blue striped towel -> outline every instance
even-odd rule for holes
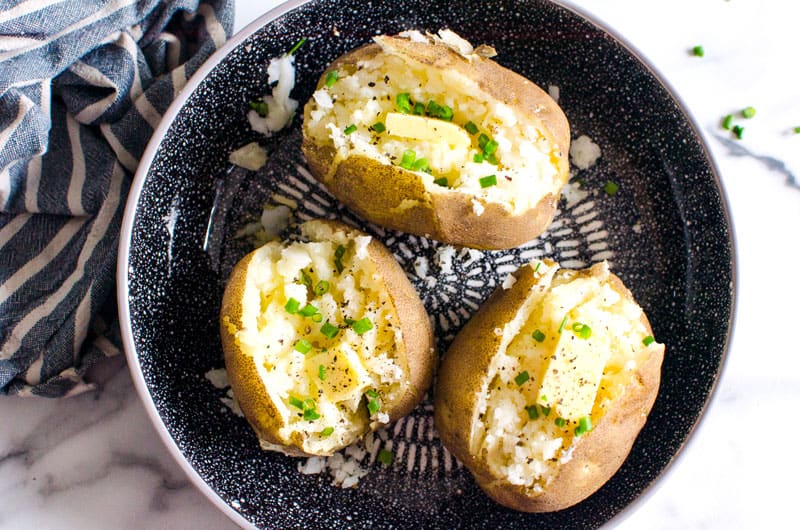
[[[0,0],[0,393],[57,397],[76,394],[93,387],[87,374],[121,351],[114,292],[114,279],[119,232],[125,199],[140,155],[168,105],[201,63],[229,37],[233,23],[233,0]]]

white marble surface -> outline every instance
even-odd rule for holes
[[[745,1],[741,0],[677,0],[670,2],[642,2],[634,0],[581,0],[574,4],[598,17],[641,52],[669,82],[696,119],[718,165],[730,201],[738,250],[738,319],[724,374],[704,421],[670,472],[628,516],[614,523],[624,529],[718,528],[797,528],[796,496],[800,462],[789,450],[800,437],[800,425],[793,416],[800,410],[800,348],[796,336],[800,285],[792,271],[800,262],[800,135],[791,131],[800,124],[800,75],[797,36],[800,6],[792,0]],[[127,371],[121,371],[99,391],[63,401],[0,399],[0,528],[106,529],[111,528],[234,528],[233,524],[193,487],[161,442],[138,399]],[[745,122],[744,139],[736,140],[719,126],[721,117],[749,105],[757,108],[756,118]],[[237,1],[237,30],[279,2],[274,0]],[[687,51],[697,43],[705,46],[705,58],[692,57]],[[779,274],[788,269],[791,279]]]

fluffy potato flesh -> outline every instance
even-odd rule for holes
[[[472,320],[484,318],[493,327],[494,341],[482,347],[475,344],[481,332],[470,321],[455,341],[442,366],[436,404],[437,426],[446,445],[473,471],[480,485],[496,500],[511,507],[528,511],[558,510],[580,501],[602,485],[619,467],[643,423],[658,389],[658,374],[664,346],[654,341],[645,314],[604,262],[584,271],[565,270],[548,261],[527,265],[511,292],[498,292]],[[588,450],[596,436],[610,446],[598,455]]]
[[[564,115],[547,95],[529,81],[476,54],[462,55],[433,39],[419,35],[409,38],[379,36],[374,43],[343,57],[331,66],[305,108],[304,147],[313,172],[325,183],[335,183],[340,165],[348,166],[348,160],[368,160],[373,164],[394,169],[393,178],[413,180],[394,201],[396,228],[414,231],[414,223],[403,223],[402,211],[437,202],[430,195],[460,194],[468,204],[468,216],[481,217],[489,205],[499,206],[504,215],[529,225],[546,223],[521,218],[548,198],[547,207],[558,196],[568,174],[569,129]],[[428,234],[450,242],[488,248],[503,248],[535,237],[545,226],[530,227],[537,233],[526,233],[519,241],[496,244],[491,241],[450,241],[446,230],[429,226]],[[369,217],[370,209],[355,202],[355,208]],[[362,162],[352,162],[360,167],[354,171],[370,171]]]
[[[407,346],[401,327],[401,317],[390,285],[370,249],[375,243],[366,234],[354,235],[352,230],[340,230],[326,222],[312,221],[301,226],[308,240],[288,243],[273,242],[260,247],[245,259],[246,268],[233,274],[224,302],[221,317],[223,339],[232,387],[246,415],[259,434],[265,448],[304,454],[328,454],[351,443],[368,430],[390,422],[393,405],[406,401],[409,394],[419,394],[419,377],[411,372],[420,366],[409,366]],[[240,376],[243,357],[247,369],[254,368],[258,378]],[[268,418],[262,416],[263,408],[269,410]],[[256,392],[245,385],[258,385]],[[416,331],[426,336],[425,328]]]

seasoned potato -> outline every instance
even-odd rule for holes
[[[306,221],[301,227],[305,242],[270,242],[247,255],[233,269],[223,297],[220,320],[222,342],[229,381],[243,413],[261,440],[262,447],[292,455],[330,455],[368,432],[404,416],[414,408],[429,387],[436,358],[431,325],[421,301],[393,256],[382,244],[362,232],[336,222]]]
[[[470,469],[480,487],[497,502],[514,509],[533,513],[564,509],[584,499],[603,485],[621,466],[646,419],[658,391],[664,346],[654,341],[648,319],[619,279],[602,263],[582,271],[566,270],[549,261],[529,263],[516,273],[516,281],[509,289],[498,289],[458,334],[442,363],[435,392],[435,422],[444,445]]]
[[[407,31],[399,36],[376,36],[374,42],[338,58],[325,72],[304,111],[303,150],[313,174],[338,199],[365,219],[383,226],[437,239],[447,243],[486,249],[510,248],[535,238],[547,228],[554,215],[559,194],[568,177],[569,125],[559,106],[534,83],[486,58],[494,51],[484,46],[473,50],[471,45],[451,32],[443,31],[440,38]]]

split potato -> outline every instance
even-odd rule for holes
[[[337,222],[316,220],[300,225],[305,241],[268,243],[247,255],[234,267],[224,293],[220,316],[221,336],[229,382],[244,415],[260,439],[262,447],[294,456],[329,455],[355,441],[360,437],[411,412],[430,386],[436,358],[431,323],[418,295],[391,253],[379,242],[364,233]]]
[[[529,512],[557,511],[575,505],[601,487],[620,467],[644,424],[658,392],[664,346],[654,340],[647,317],[624,285],[603,262],[581,271],[563,269],[548,260],[524,265],[514,276],[516,281],[507,289],[499,287],[458,334],[441,363],[435,394],[435,423],[443,443],[472,473],[478,485],[494,500],[513,509]]]
[[[531,81],[489,59],[495,51],[487,46],[475,48],[449,30],[442,30],[437,37],[409,30],[396,36],[375,36],[374,41],[335,60],[320,78],[316,91],[305,106],[302,148],[313,175],[340,201],[364,218],[382,226],[436,239],[446,243],[485,249],[513,248],[540,235],[552,221],[561,189],[568,180],[569,124],[558,104]]]

